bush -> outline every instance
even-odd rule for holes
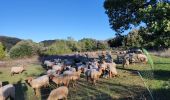
[[[92,51],[97,50],[97,45],[96,40],[88,38],[85,38],[79,41],[81,45],[82,50],[85,51]]]
[[[11,48],[9,53],[11,58],[19,58],[26,57],[30,57],[37,54],[38,50],[39,50],[38,45],[30,40],[24,40],[26,41],[21,41],[16,44],[16,45]]]
[[[97,44],[97,49],[100,50],[104,50],[109,49],[109,47],[107,43],[98,41]]]
[[[41,55],[52,55],[65,54],[73,52],[72,51],[68,46],[66,43],[67,42],[62,41],[58,41],[54,43],[50,46],[49,46],[47,50],[43,51],[41,51]]]
[[[0,43],[0,59],[2,59],[6,56],[5,55],[4,47],[1,42]]]

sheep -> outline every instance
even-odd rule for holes
[[[13,76],[14,74],[23,73],[21,72],[26,71],[24,67],[22,66],[20,67],[12,67],[11,70],[11,76]]]
[[[48,98],[46,99],[49,100],[55,100],[66,99],[67,100],[68,92],[69,92],[67,87],[63,86],[60,87],[56,89],[52,90]]]
[[[85,72],[87,80],[88,82],[89,78],[90,78],[92,82],[92,84],[96,85],[96,79],[97,81],[100,76],[101,76],[102,72],[102,69],[100,68],[99,67],[98,71],[95,69],[89,69]]]
[[[146,55],[142,54],[137,54],[137,58],[140,62],[147,63],[148,59]]]
[[[128,68],[129,66],[129,59],[125,58],[123,60],[123,67],[124,69],[126,64]]]
[[[63,85],[68,86],[70,81],[70,78],[67,76],[63,75],[57,76],[59,77],[55,77],[52,75],[51,74],[50,78],[57,86],[58,87],[60,85],[65,84]]]
[[[72,82],[72,86],[74,87],[76,83],[76,82],[80,77],[80,75],[82,71],[80,70],[76,71],[78,72],[73,72],[69,71],[71,72],[68,71],[63,73],[64,75],[69,77],[71,82]]]
[[[27,83],[33,88],[36,95],[37,96],[39,96],[39,90],[41,87],[45,87],[49,85],[49,79],[48,75],[44,75],[39,77],[35,79],[31,78],[33,77],[28,77],[26,80]]]
[[[47,71],[47,74],[48,76],[53,75],[56,77],[60,75],[58,74],[56,74],[56,70],[52,69],[51,69]]]
[[[48,68],[53,66],[54,64],[55,63],[47,60],[46,61],[45,59],[44,64],[47,68],[48,70]]]
[[[90,74],[90,78],[92,82],[92,84],[96,85],[96,80],[98,80],[102,73],[102,69],[98,68],[100,69],[98,71],[94,69],[92,70],[91,70]]]
[[[8,98],[13,99],[15,99],[15,89],[14,85],[10,84],[6,85],[2,87],[0,87],[0,100],[7,100]]]
[[[107,67],[109,70],[109,77],[111,78],[113,76],[117,76],[118,74],[116,69],[116,65],[113,61],[112,63],[109,63],[108,62]]]
[[[53,65],[52,68],[54,71],[55,69],[57,73],[60,73],[62,71],[63,67],[58,65]]]

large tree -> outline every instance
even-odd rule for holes
[[[119,34],[123,32],[128,29],[132,28],[132,26],[136,26],[140,25],[141,22],[145,23],[149,33],[151,34],[150,37],[151,35],[150,41],[148,39],[148,42],[153,42],[154,41],[156,45],[160,46],[169,47],[170,45],[170,0],[105,0],[104,5],[105,11],[106,9],[106,14],[108,15],[110,24],[112,29],[116,31]]]

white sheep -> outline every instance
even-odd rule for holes
[[[0,100],[8,100],[6,99],[11,98],[15,100],[15,89],[14,85],[10,84],[6,85],[2,87],[0,87]]]
[[[47,68],[52,67],[54,64],[55,63],[47,60],[45,60],[44,62],[44,66],[45,64]]]
[[[35,79],[34,79],[31,77],[27,78],[26,82],[27,81],[28,84],[29,82],[29,85],[33,88],[36,95],[37,96],[39,96],[39,90],[40,88],[45,86],[45,87],[49,85],[49,79],[48,75],[44,75],[40,77],[39,77]]]
[[[12,67],[11,70],[11,76],[15,74],[21,73],[26,70],[25,69],[22,65],[21,67]]]
[[[56,89],[52,90],[47,100],[55,100],[66,99],[67,100],[68,92],[69,92],[67,87],[63,86],[60,87]]]

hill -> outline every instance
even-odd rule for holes
[[[10,48],[20,41],[23,40],[18,38],[5,36],[0,36],[0,42],[2,42],[2,43],[5,47],[5,49],[10,50]]]

